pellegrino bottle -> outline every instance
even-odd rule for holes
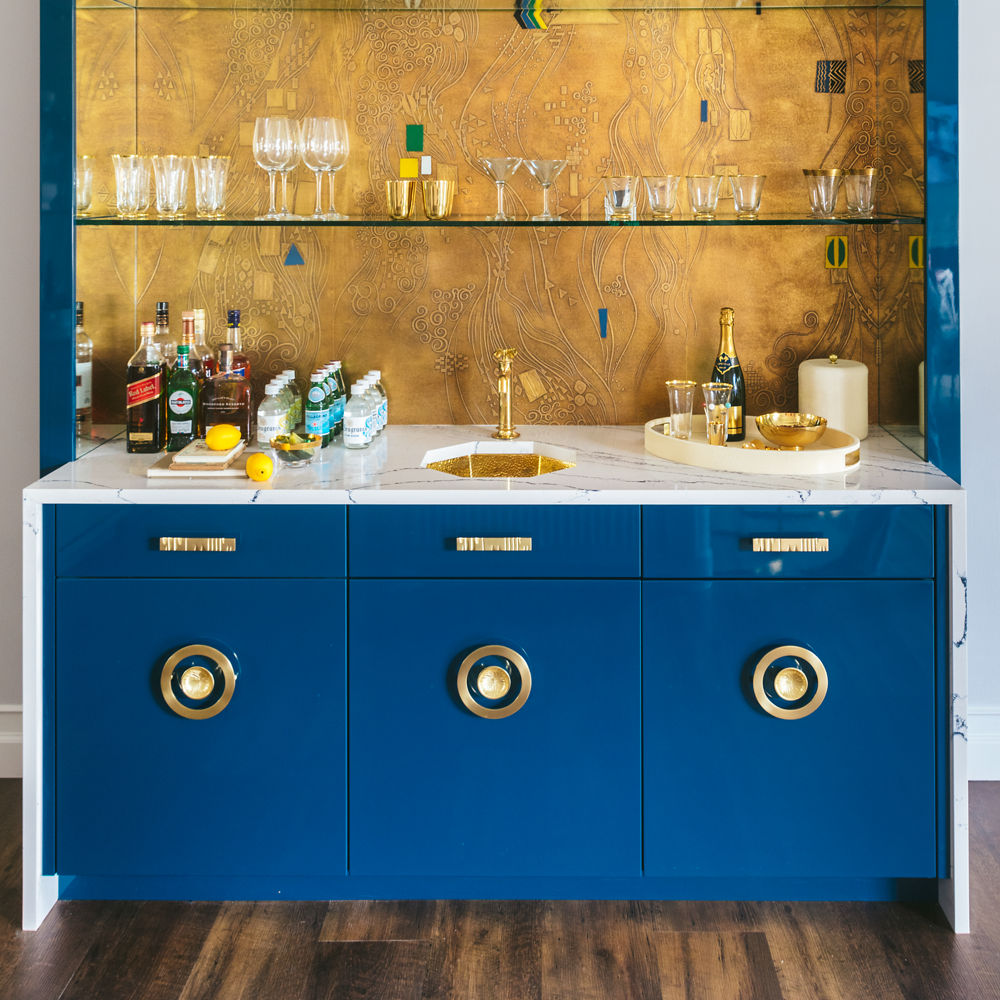
[[[219,372],[204,385],[201,397],[202,426],[206,432],[214,425],[222,423],[232,424],[240,429],[243,439],[249,443],[252,439],[251,387],[246,378],[234,371],[234,346],[224,342],[219,349]]]
[[[195,373],[191,370],[189,357],[190,345],[186,343],[178,344],[176,364],[169,378],[167,388],[167,443],[166,448],[167,452],[179,451],[197,437],[197,420],[200,389],[200,381]],[[193,316],[191,322],[193,328]]]
[[[127,417],[126,444],[128,453],[157,453],[163,449],[165,430],[163,391],[164,387],[164,361],[155,340],[155,325],[144,321],[141,325],[141,340],[140,347],[128,362],[127,375]]]
[[[77,435],[82,438],[90,438],[92,427],[92,375],[93,345],[84,328],[84,315],[83,302],[79,300],[76,304],[76,330],[75,334],[76,348],[76,427]]]
[[[242,347],[240,321],[241,312],[237,309],[230,309],[227,313],[227,342],[233,346],[233,372],[246,378],[250,379],[250,362]]]
[[[304,404],[304,426],[307,434],[320,436],[324,438],[323,447],[327,443],[325,439],[328,426],[328,412],[326,404],[326,396],[323,373],[316,371],[310,377],[310,384]]]
[[[711,381],[726,383],[732,386],[731,403],[728,418],[728,441],[743,441],[745,436],[745,385],[743,372],[737,355],[734,340],[734,310],[729,307],[723,307],[720,316],[720,345],[713,369]]]

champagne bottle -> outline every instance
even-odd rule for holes
[[[745,385],[743,372],[736,352],[734,340],[734,310],[729,307],[723,307],[720,316],[720,345],[713,369],[711,381],[726,383],[732,386],[731,403],[728,419],[728,441],[742,441],[745,437]]]

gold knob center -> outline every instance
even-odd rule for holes
[[[774,688],[777,695],[787,701],[796,701],[800,699],[806,694],[809,684],[808,679],[803,671],[795,667],[787,667],[778,672],[774,681]]]
[[[490,666],[483,669],[479,674],[476,681],[476,685],[480,694],[487,699],[494,700],[504,697],[511,688],[511,678],[507,671],[498,666]]]
[[[180,677],[179,685],[183,693],[193,700],[201,700],[209,696],[214,688],[214,678],[211,672],[202,666],[192,666],[185,670]]]

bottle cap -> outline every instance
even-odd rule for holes
[[[151,337],[155,335],[155,323],[147,321],[145,322],[141,322],[140,326],[141,336],[144,337]]]
[[[379,381],[381,377],[381,370],[372,370],[369,374],[374,377],[376,381]]]
[[[185,344],[181,344],[177,346],[177,354],[178,358],[187,358],[189,355],[190,349],[189,345]]]
[[[338,360],[337,361],[333,361],[332,364],[335,370],[340,370],[342,367],[342,362]]]
[[[265,386],[265,396],[277,396],[280,391],[280,386],[273,383],[270,383]]]
[[[321,383],[324,378],[323,374],[320,372],[315,372],[311,374],[310,379],[311,383]]]
[[[240,310],[236,309],[232,309],[227,311],[227,321],[229,326],[238,326],[240,323]]]
[[[189,321],[194,322],[195,318],[195,312],[192,310],[182,311],[182,321]]]
[[[295,373],[294,369],[285,369],[281,374],[291,379],[295,379]]]
[[[83,325],[83,320],[84,310],[82,301],[76,301],[76,325]]]
[[[158,301],[156,304],[156,309],[157,319],[162,317],[167,318],[169,306],[168,301]]]

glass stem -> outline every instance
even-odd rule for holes
[[[334,189],[335,171],[329,171],[329,215],[336,215]]]
[[[282,203],[281,214],[287,214],[287,187],[288,171],[281,171],[282,183]]]
[[[502,218],[505,216],[504,205],[504,194],[505,182],[501,181],[497,181],[497,213],[498,217]]]
[[[276,197],[276,180],[275,173],[273,170],[268,172],[270,184],[270,207],[269,214],[273,216],[276,214],[276,207],[275,203]]]
[[[323,175],[321,171],[318,170],[314,171],[316,186],[315,208],[314,215],[318,216],[322,216],[322,206],[321,202],[322,190],[322,181]]]
[[[542,215],[548,218],[550,217],[549,198],[550,184],[542,184],[543,196],[543,206]]]

